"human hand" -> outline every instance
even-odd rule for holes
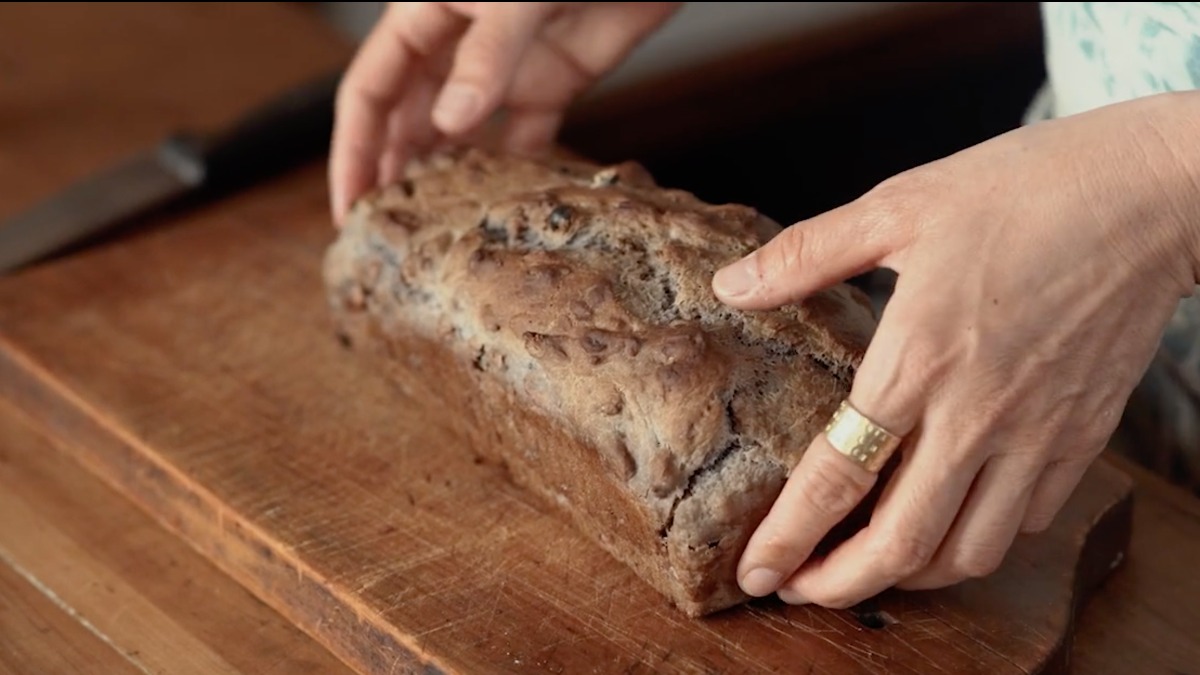
[[[396,181],[410,157],[434,148],[445,139],[465,139],[500,107],[509,113],[500,146],[515,152],[535,152],[553,142],[567,105],[582,91],[621,62],[644,37],[666,20],[683,3],[449,2],[393,2],[360,48],[338,91],[329,178],[334,221],[341,223],[350,204],[370,188]]]
[[[874,422],[904,438],[899,465],[879,496],[868,525],[820,559],[813,547],[869,493],[878,477],[833,449],[824,433],[815,438],[744,551],[737,574],[744,591],[756,597],[776,592],[782,600],[844,609],[889,588],[931,589],[990,574],[999,566],[1018,533],[1045,530],[1114,432],[1130,393],[1148,366],[1175,305],[1197,284],[1195,228],[1200,157],[1171,145],[1174,138],[1196,138],[1199,103],[1195,94],[1171,94],[1122,104],[1014,131],[886,181],[856,201],[787,229],[764,247],[715,275],[713,289],[730,306],[749,310],[773,308],[870,269],[883,266],[897,271],[898,281],[849,394],[849,402]]]

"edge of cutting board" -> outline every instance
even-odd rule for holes
[[[222,505],[205,487],[174,468],[129,432],[107,421],[102,412],[72,392],[37,363],[0,337],[0,392],[89,469],[255,594],[352,666],[366,673],[391,672],[398,666],[409,672],[441,673],[451,671],[433,654],[356,600],[355,595],[326,584],[317,572],[268,533]],[[1065,622],[1059,641],[1030,672],[1060,673],[1069,671],[1075,619],[1089,598],[1124,559],[1129,549],[1133,508],[1132,479],[1102,458],[1094,464],[1083,480],[1091,484],[1083,504],[1068,502],[1067,510],[1090,514],[1092,524],[1078,536],[1078,558],[1068,581],[1074,593],[1066,616],[1050,619]],[[893,602],[888,593],[880,597],[885,610]],[[870,622],[869,610],[858,619]]]

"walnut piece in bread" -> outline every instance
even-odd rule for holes
[[[683,191],[664,189],[633,162],[605,168],[580,160],[532,160],[471,149],[442,154],[411,167],[403,181],[360,200],[325,258],[324,278],[337,328],[350,343],[380,355],[400,379],[420,378],[444,406],[462,414],[462,433],[476,453],[505,465],[515,479],[692,617],[745,602],[734,576],[738,558],[750,535],[776,498],[790,469],[846,394],[876,323],[868,299],[848,285],[838,285],[791,307],[762,312],[735,311],[719,302],[709,286],[715,270],[760,246],[781,227],[745,205],[710,205]]]

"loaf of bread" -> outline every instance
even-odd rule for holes
[[[736,311],[720,303],[710,288],[713,272],[755,249],[780,230],[780,226],[746,206],[706,204],[686,192],[661,188],[633,162],[604,168],[579,160],[528,160],[473,149],[442,154],[412,166],[404,180],[361,199],[325,257],[324,277],[336,326],[345,340],[395,367],[394,378],[420,378],[440,399],[429,403],[457,415],[465,443],[482,457],[505,465],[516,483],[533,493],[692,617],[746,601],[736,582],[735,567],[748,538],[772,504],[794,464],[846,394],[876,322],[866,296],[842,284],[793,306],[765,312]]]

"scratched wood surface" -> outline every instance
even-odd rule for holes
[[[371,364],[341,347],[330,331],[317,273],[320,255],[332,235],[325,218],[321,173],[314,169],[251,195],[185,217],[152,235],[131,237],[0,282],[0,392],[40,422],[83,462],[364,673],[387,672],[397,664],[459,672],[540,670],[782,672],[802,665],[816,672],[1035,672],[1059,651],[1071,620],[1077,581],[1090,586],[1121,549],[1128,484],[1100,465],[1050,536],[1024,540],[1013,560],[995,577],[945,592],[885,597],[878,608],[897,622],[879,629],[864,627],[851,613],[760,604],[701,621],[688,621],[619,564],[511,485],[493,467],[476,464],[455,429],[456,413],[423,405],[430,382],[410,382],[407,393],[394,386]],[[1081,547],[1094,546],[1081,580],[1074,575]],[[1102,532],[1086,538],[1099,519]]]
[[[18,675],[35,672],[50,673],[83,672],[90,668],[115,675],[128,675],[140,672],[116,651],[74,619],[9,566],[0,563],[0,673]]]
[[[119,495],[83,470],[76,461],[16,416],[11,406],[0,400],[0,673],[162,673],[207,675],[336,674],[353,672],[333,655]]]
[[[40,422],[84,462],[347,661],[369,674],[428,664],[445,671],[658,671],[783,672],[799,666],[826,673],[1035,672],[1059,651],[1070,624],[1077,582],[1090,586],[1122,549],[1129,485],[1101,464],[1050,535],[1022,541],[1011,563],[987,580],[940,593],[889,596],[878,608],[897,622],[879,629],[866,628],[849,613],[762,603],[701,621],[688,621],[619,564],[508,483],[497,469],[475,463],[456,429],[457,414],[428,405],[430,382],[412,381],[402,392],[373,365],[341,347],[331,332],[317,272],[321,253],[333,235],[325,218],[321,173],[315,168],[258,192],[184,217],[152,234],[133,236],[0,282],[0,392]],[[1091,543],[1083,580],[1074,575],[1081,548]]]
[[[1166,482],[1162,478],[1115,455],[1113,464],[1135,479],[1133,536],[1126,562],[1106,582],[1087,607],[1078,626],[1070,662],[1076,673],[1094,675],[1124,675],[1134,673],[1171,673],[1177,675],[1196,675],[1200,670],[1200,574],[1195,573],[1200,556],[1200,499]]]
[[[684,620],[622,568],[462,450],[452,411],[429,410],[385,381],[376,369],[341,349],[328,331],[315,266],[329,238],[322,170],[314,167],[226,203],[152,223],[153,227],[0,281],[0,392],[74,457],[339,656],[366,672],[435,668],[450,671],[648,671],[977,672],[1033,672],[1063,650],[1077,587],[1092,586],[1121,548],[1128,507],[1126,483],[1106,466],[1098,466],[1059,527],[1048,537],[1022,542],[1017,556],[994,579],[935,594],[885,596],[872,618],[896,621],[874,630],[849,613],[784,608],[767,601],[702,621]],[[59,16],[25,4],[0,7],[0,96],[19,103],[1,112],[0,167],[0,217],[182,122],[214,124],[273,89],[339,61],[347,51],[332,35],[296,11],[263,3],[230,20],[231,7],[170,4],[142,8],[77,6]],[[1089,564],[1076,568],[1081,547]]]

